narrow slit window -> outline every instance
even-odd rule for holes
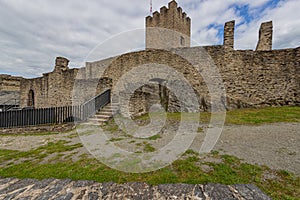
[[[184,37],[181,36],[180,38],[180,42],[181,46],[184,46],[185,45],[185,41]]]

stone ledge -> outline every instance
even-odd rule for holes
[[[14,178],[0,178],[0,199],[63,199],[67,200],[76,199],[135,199],[139,200],[142,199],[200,199],[206,200],[211,199],[217,200],[221,199],[236,200],[252,199],[259,200],[267,200],[271,199],[258,188],[256,186],[248,184],[240,184],[228,186],[219,184],[194,185],[188,184],[166,184],[155,186],[151,186],[145,183],[139,183],[135,182],[122,184],[117,184],[112,182],[104,183],[99,183],[92,181],[73,181],[69,179],[60,180],[54,179],[34,180],[36,179],[24,179],[22,180]]]
[[[6,128],[0,128],[0,135],[3,134],[31,134],[47,132],[64,132],[69,131],[75,128],[75,127],[74,123],[64,123],[66,124],[48,125],[30,126],[24,127]]]

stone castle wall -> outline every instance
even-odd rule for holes
[[[0,74],[0,110],[5,107],[8,106],[12,105],[16,106],[20,105],[20,86],[21,80],[24,78],[4,74]]]
[[[0,74],[0,91],[12,91],[19,92],[20,90],[20,83],[23,78],[22,77],[18,77],[4,74]]]
[[[45,74],[41,77],[32,79],[25,79],[21,81],[21,107],[31,106],[29,103],[29,92],[33,90],[34,98],[34,108],[55,107],[72,105],[72,91],[77,71],[77,69],[68,69],[70,70],[60,71],[56,70],[56,71]]]
[[[26,108],[28,99],[28,92],[33,89],[35,98],[35,108],[46,107],[71,105],[75,102],[81,103],[93,97],[108,88],[113,88],[122,76],[137,67],[149,64],[149,70],[156,65],[165,65],[175,69],[178,73],[182,74],[195,90],[199,98],[200,106],[204,107],[210,105],[210,95],[206,84],[202,76],[192,64],[195,58],[202,56],[204,51],[210,56],[220,73],[224,83],[226,92],[228,109],[243,107],[255,107],[271,105],[300,105],[300,99],[299,93],[300,89],[300,58],[300,48],[268,51],[236,50],[229,49],[223,46],[209,46],[205,47],[181,48],[171,49],[171,51],[161,50],[147,50],[125,54],[113,59],[106,60],[102,62],[89,63],[85,69],[73,69],[57,70],[43,75],[43,77],[32,79],[21,79],[21,106]],[[145,101],[151,97],[153,102],[159,103],[161,100],[158,84],[142,87],[132,96],[131,109],[138,113],[145,113],[150,106]],[[175,111],[179,109],[178,102],[174,101],[171,93],[168,93],[169,104],[169,111]],[[145,75],[135,72],[127,84],[131,84],[135,77],[139,77]],[[209,70],[209,66],[204,63],[200,66],[201,71]],[[102,78],[97,77],[96,72],[104,69]],[[188,58],[187,60],[180,56]]]
[[[299,49],[293,49],[269,51],[233,51],[224,52],[224,59],[226,64],[220,64],[220,71],[226,85],[227,93],[236,99],[258,106],[273,105],[300,105],[300,100],[299,93],[300,89],[299,78],[299,72],[300,68],[299,63],[299,58],[300,54]]]
[[[91,62],[86,62],[85,67],[79,69],[79,73],[78,73],[76,78],[79,79],[91,79],[100,78],[103,74],[105,69],[110,65],[112,61],[116,59],[116,57],[112,57],[110,58],[104,59],[99,61]]]
[[[135,94],[131,101],[138,101],[136,102],[131,102],[132,105],[139,105],[133,113],[139,114],[147,112],[151,105],[150,101],[153,103],[159,103],[168,104],[172,102],[161,102],[166,99],[161,99],[162,94],[162,90],[159,89],[159,83],[153,83],[144,85],[139,78],[144,77],[145,80],[150,80],[159,76],[163,76],[167,77],[166,80],[172,80],[164,84],[174,83],[178,80],[176,76],[164,69],[159,72],[159,68],[165,66],[174,70],[184,78],[185,78],[198,95],[203,94],[208,94],[208,90],[201,75],[197,71],[187,60],[178,55],[166,50],[151,50],[153,49],[143,51],[124,54],[115,59],[111,64],[104,72],[104,76],[112,80],[112,88],[114,89],[122,77],[126,75],[127,77],[118,90],[120,90],[122,94],[126,95],[130,89],[130,87],[136,87],[139,92]],[[142,70],[136,70],[133,68],[137,68],[142,66]],[[156,73],[152,74],[154,68],[156,69]],[[148,99],[146,105],[143,99]],[[142,85],[144,86],[135,86],[137,85]]]
[[[173,68],[184,76],[191,84],[199,98],[199,103],[202,108],[209,107],[211,95],[208,91],[206,83],[203,79],[204,72],[209,70],[210,65],[204,62],[199,66],[201,74],[191,64],[195,59],[204,55],[210,56],[215,65],[219,71],[225,87],[227,104],[227,109],[232,109],[244,107],[278,106],[285,105],[300,105],[300,99],[299,95],[300,87],[299,76],[300,72],[299,59],[300,48],[268,51],[234,50],[229,49],[223,46],[210,46],[206,47],[180,48],[169,51],[159,50],[149,50],[124,54],[115,60],[103,74],[113,80],[112,86],[113,88],[122,76],[136,67],[151,63],[150,68],[160,64],[164,64]],[[172,96],[169,96],[169,111],[178,111],[179,107],[178,102],[171,101]],[[146,103],[143,100],[150,92],[145,92],[143,97],[141,91],[138,95],[142,101],[133,103],[140,106]],[[134,81],[135,77],[143,76],[145,72],[143,70],[141,74],[137,73],[132,74],[132,77],[128,79],[128,85]],[[150,93],[161,94],[157,89]],[[183,59],[180,55],[186,57],[189,61]],[[144,106],[145,110],[150,106]],[[207,53],[203,55],[203,50]],[[134,97],[136,102],[138,98]]]
[[[102,67],[107,61],[94,62],[94,67],[89,67],[88,63],[86,68],[74,69],[68,69],[68,59],[59,56],[56,60],[56,64],[53,71],[49,73],[46,73],[41,77],[30,79],[22,79],[20,83],[21,83],[21,92],[20,96],[21,102],[20,101],[21,107],[34,106],[35,108],[56,107],[74,105],[78,105],[83,103],[99,94],[106,89],[111,87],[111,83],[112,81],[106,78],[101,78],[97,75]],[[29,105],[30,99],[30,91],[33,91],[34,105]]]
[[[45,73],[42,77],[30,79],[23,79],[21,82],[21,86],[20,103],[21,107],[26,107],[28,106],[37,108],[52,107],[66,106],[72,104],[72,90],[74,82],[78,69],[69,69],[68,66],[69,60],[65,58],[61,57],[57,57],[55,61],[55,66],[53,72]]]
[[[112,82],[112,80],[108,78],[98,78],[82,79],[78,79],[76,78],[73,85],[72,90],[73,90],[71,94],[72,100],[72,104],[75,105],[79,105],[85,102],[86,102],[99,94],[103,92],[107,89],[111,88]]]
[[[222,46],[212,46],[208,47],[204,47],[213,60],[215,64],[218,68],[224,83],[229,104],[230,104],[230,100],[243,102],[249,105],[257,106],[270,105],[300,105],[300,99],[299,95],[300,87],[299,75],[300,69],[299,59],[300,48],[280,50],[266,51],[238,50],[232,50],[225,48]],[[189,55],[191,60],[197,56],[195,52],[194,56],[189,50]],[[187,49],[178,49],[177,51],[183,52]],[[194,49],[203,49],[200,47],[194,47]]]

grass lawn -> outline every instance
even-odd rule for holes
[[[225,124],[249,125],[258,125],[266,123],[290,122],[300,122],[300,107],[294,106],[286,106],[282,107],[271,107],[259,108],[239,109],[226,112],[226,117]],[[207,112],[200,112],[200,122],[209,122],[211,117],[211,113]],[[167,118],[171,120],[180,121],[181,117],[181,113],[167,113]],[[136,120],[148,120],[149,118],[148,114],[141,116],[136,118]],[[216,112],[216,117],[218,114]]]

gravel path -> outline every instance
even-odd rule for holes
[[[233,155],[250,163],[262,165],[266,165],[273,169],[283,169],[294,173],[300,176],[300,123],[279,123],[275,124],[268,124],[257,126],[225,126],[218,142],[214,149],[226,154]]]
[[[225,154],[233,155],[249,163],[262,165],[266,165],[273,169],[283,169],[294,173],[300,176],[300,123],[279,123],[275,124],[267,124],[258,126],[238,125],[233,125],[225,126],[221,136],[214,149]],[[76,135],[76,131],[71,131],[73,132],[56,135],[30,136],[22,136],[10,135],[0,136],[0,149],[6,149],[26,151],[47,144],[47,142],[54,142],[60,140],[67,140],[74,144],[80,143],[80,139]],[[165,143],[165,137],[151,142],[152,142],[155,148],[160,143]],[[83,147],[77,150],[81,152],[88,153]],[[124,140],[119,142],[122,143],[128,143]],[[200,142],[201,138],[197,141]]]

